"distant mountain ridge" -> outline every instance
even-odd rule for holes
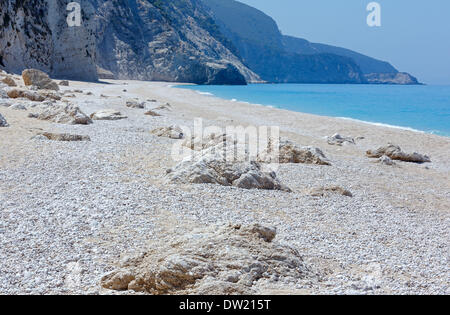
[[[234,0],[203,0],[222,31],[238,49],[244,63],[251,69],[260,75],[262,79],[272,82],[309,83],[339,83],[418,84],[417,79],[406,73],[401,73],[401,79],[396,74],[400,72],[387,62],[378,60],[347,49],[323,44],[312,43],[307,40],[283,35],[279,30],[276,22],[268,15],[250,6]]]

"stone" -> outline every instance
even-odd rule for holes
[[[424,163],[431,162],[431,159],[427,155],[423,155],[415,152],[413,153],[407,153],[403,152],[399,146],[392,144],[388,144],[387,146],[378,148],[377,150],[367,150],[366,155],[370,158],[381,158],[382,156],[386,156],[393,160],[397,160],[406,162],[419,163]]]
[[[225,147],[220,143],[218,146],[207,149],[187,157],[173,168],[167,171],[166,180],[167,183],[187,184],[216,184],[224,186],[233,186],[238,188],[247,189],[282,190],[288,192],[292,191],[277,179],[275,172],[267,170],[263,170],[263,165],[255,161],[246,161],[246,152],[242,152],[242,156],[235,156],[236,151],[234,146]],[[238,148],[237,152],[241,151]]]
[[[4,117],[0,114],[0,127],[9,127],[9,125]]]
[[[118,111],[111,109],[104,109],[91,114],[90,117],[94,120],[119,120],[128,118],[128,117],[123,115]]]
[[[327,165],[331,165],[331,164],[324,154],[320,148],[309,146],[301,147],[292,142],[288,140],[281,140],[279,147],[279,154],[278,159],[279,163],[299,163],[306,164]],[[272,161],[277,160],[269,140],[268,149],[260,154],[259,160],[263,162],[266,161]]]
[[[63,141],[67,142],[80,141],[91,141],[90,137],[88,136],[76,135],[65,133],[55,133],[45,132],[43,133],[38,134],[42,136],[43,136],[49,140],[56,141]]]
[[[65,80],[61,81],[60,81],[59,85],[62,86],[69,86],[69,81]]]
[[[76,125],[76,124],[85,125],[92,123],[92,120],[85,114],[80,110],[80,108],[72,104],[68,104],[62,103],[56,104],[48,103],[36,109],[39,112],[32,113],[28,116],[31,118],[36,118],[40,120],[51,121],[51,122]]]
[[[320,277],[320,273],[304,263],[300,254],[294,248],[274,242],[276,228],[262,226],[258,224],[248,225],[231,224],[223,226],[213,226],[196,229],[192,229],[189,233],[180,235],[166,235],[153,242],[143,254],[139,254],[135,259],[129,259],[114,271],[104,276],[101,280],[101,287],[112,290],[132,290],[156,295],[169,294],[259,294],[258,284],[270,281],[274,283],[284,278],[315,280]]]
[[[140,102],[136,99],[130,99],[126,101],[126,106],[130,108],[134,108],[143,109],[145,108],[145,102]]]
[[[209,133],[201,137],[197,137],[193,136],[190,138],[186,138],[183,142],[183,146],[191,149],[197,151],[207,149],[211,147],[217,146],[219,144],[223,144],[224,146],[230,143],[233,139],[224,134]],[[236,144],[236,142],[233,143]]]
[[[52,90],[58,91],[59,89],[57,83],[50,79],[48,75],[44,72],[39,70],[33,69],[27,69],[22,72],[22,77],[24,82],[26,86],[31,86],[29,85],[35,86],[39,89],[43,89]]]
[[[162,127],[152,130],[151,133],[157,136],[161,137],[165,137],[173,139],[182,139],[184,136],[182,129],[178,126],[174,125],[175,126],[163,127]]]
[[[26,111],[27,109],[24,105],[20,104],[15,104],[13,105],[12,105],[8,108],[15,110],[19,110]]]
[[[13,78],[9,76],[7,76],[3,78],[2,77],[1,82],[2,82],[6,84],[7,86],[12,87],[16,87],[17,85]]]
[[[41,91],[38,93],[46,98],[44,99],[51,100],[55,100],[57,101],[62,99],[62,95],[60,93],[51,91]]]
[[[353,197],[353,195],[350,191],[339,186],[331,186],[329,187],[324,187],[314,188],[309,191],[309,195],[316,197],[321,197],[325,196],[329,194],[338,194],[349,197]]]
[[[376,162],[377,162],[384,165],[391,166],[395,165],[395,162],[389,157],[385,155],[381,156]]]
[[[34,91],[32,91],[16,88],[12,88],[7,91],[8,98],[26,98],[30,100],[31,101],[41,102],[45,100],[45,96],[42,95]]]
[[[152,110],[150,110],[144,113],[146,114],[144,115],[156,117],[162,116],[162,115]]]
[[[328,137],[327,138],[327,143],[330,145],[336,145],[341,146],[347,144],[355,144],[355,140],[353,138],[349,137],[345,137],[340,135],[340,134],[337,133],[332,136]]]
[[[0,85],[0,99],[4,99],[9,98],[9,97],[6,90],[5,91],[4,87],[1,86],[1,83]]]

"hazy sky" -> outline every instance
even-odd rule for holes
[[[239,0],[261,10],[274,18],[284,34],[305,38],[311,41],[330,44],[352,49],[370,56],[391,62],[400,71],[406,71],[416,76],[423,82],[430,84],[450,84],[450,0],[381,0],[377,1],[381,6],[381,28],[370,28],[366,22],[367,14],[366,7],[372,0]]]

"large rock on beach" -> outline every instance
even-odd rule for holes
[[[298,252],[291,247],[273,242],[276,235],[275,228],[254,224],[243,226],[239,225],[215,226],[199,229],[194,229],[190,233],[179,236],[170,235],[161,238],[150,246],[144,253],[124,259],[118,269],[104,276],[101,280],[101,286],[107,289],[123,291],[130,290],[158,295],[165,294],[258,294],[258,284],[262,282],[270,282],[274,284],[287,280],[296,281],[317,279],[319,275],[306,265]]]
[[[25,98],[31,101],[40,102],[45,101],[46,97],[37,92],[18,88],[12,88],[7,90],[7,94],[9,98],[14,98],[12,99],[19,98]]]
[[[376,150],[367,150],[366,155],[370,158],[380,158],[386,156],[393,160],[397,160],[401,161],[417,163],[424,163],[431,162],[431,159],[426,155],[420,154],[415,152],[413,153],[407,153],[403,152],[399,146],[392,144],[388,144],[387,146],[381,147]]]
[[[324,165],[331,165],[330,161],[326,157],[322,150],[319,148],[310,146],[306,146],[302,147],[288,140],[280,140],[279,145],[279,149],[277,153],[273,148],[274,144],[269,141],[267,150],[264,150],[259,156],[259,160],[263,162],[273,162],[278,161],[278,163],[294,163]]]
[[[288,187],[280,183],[274,171],[264,170],[264,165],[254,161],[248,160],[247,153],[243,150],[237,149],[233,146],[228,146],[225,148],[221,143],[219,145],[196,153],[187,157],[173,168],[168,170],[166,177],[168,183],[172,183],[187,184],[191,183],[198,184],[217,184],[225,186],[232,186],[244,189],[257,189],[291,191]],[[243,151],[241,156],[235,156],[235,152]]]
[[[59,87],[57,83],[50,79],[48,75],[44,72],[39,70],[33,69],[27,69],[22,72],[22,77],[25,85],[28,86],[34,86],[40,89],[54,90],[58,91]]]
[[[76,124],[85,125],[92,123],[92,120],[85,114],[80,110],[80,108],[72,104],[60,103],[54,104],[50,102],[46,102],[40,106],[37,107],[33,110],[36,111],[28,116],[31,118],[35,118],[46,121],[50,121],[56,123],[76,125]]]

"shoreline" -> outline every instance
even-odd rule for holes
[[[234,98],[231,99],[218,96],[211,92],[206,92],[194,89],[187,88],[186,90],[194,91],[200,95],[210,97],[215,97],[223,100],[228,101],[258,106],[263,106],[276,109],[286,110],[292,112],[311,115],[321,117],[341,119],[354,121],[375,126],[385,127],[395,129],[400,129],[420,133],[422,133],[439,136],[447,138],[450,138],[450,134],[444,132],[438,131],[426,131],[411,127],[407,126],[398,125],[390,124],[379,121],[379,122],[363,120],[357,118],[341,116],[335,116],[323,115],[311,113],[289,109],[285,108],[281,105],[255,103]],[[183,89],[183,86],[199,86],[194,84],[187,84],[181,83],[179,84],[171,85],[170,87],[181,89]]]

